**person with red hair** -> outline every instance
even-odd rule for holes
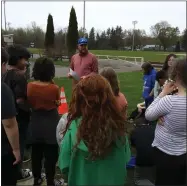
[[[126,132],[125,117],[120,111],[110,85],[106,79],[100,75],[92,75],[80,81],[74,88],[71,101],[69,107],[69,113],[67,118],[68,122],[64,132],[65,136],[61,145],[61,150],[59,158],[59,166],[63,174],[68,176],[68,186],[77,185],[118,185],[124,185],[126,180],[126,166],[130,159],[130,150]]]

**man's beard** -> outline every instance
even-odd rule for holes
[[[89,52],[87,51],[89,50],[85,49],[84,52],[81,50],[79,51],[80,55],[84,56],[85,55]]]

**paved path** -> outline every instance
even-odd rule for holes
[[[110,67],[115,68],[113,69],[117,72],[128,72],[137,71],[141,70],[141,67],[138,65],[132,64],[134,63],[127,62],[123,60],[101,60],[100,58],[99,63],[99,70],[100,70],[104,67]],[[56,77],[66,77],[69,70],[69,68],[68,67],[64,67],[56,65],[55,67],[56,69]],[[33,63],[31,63],[31,70],[32,72]]]

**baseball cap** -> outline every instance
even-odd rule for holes
[[[81,38],[78,40],[78,44],[81,45],[87,45],[88,41],[86,38]]]

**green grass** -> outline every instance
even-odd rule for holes
[[[28,49],[31,53],[36,54],[43,53],[44,49],[36,48],[28,48]]]
[[[55,63],[53,64],[65,67],[69,67],[70,66],[70,62],[67,60],[62,60],[64,61],[58,60],[53,62]]]
[[[117,56],[121,56],[138,57],[143,57],[144,59],[144,61],[159,62],[164,62],[164,61],[166,57],[169,53],[170,52],[162,52],[146,51],[125,51],[109,50],[91,50],[91,52],[97,55],[106,55]],[[176,53],[176,55],[179,54],[183,54],[182,52],[180,53]]]
[[[126,72],[124,73],[118,73],[118,77],[120,82],[120,91],[125,95],[128,102],[128,113],[131,113],[136,107],[137,103],[142,102],[141,96],[143,83],[142,78],[142,73],[140,72]],[[66,96],[67,102],[69,102],[71,98],[72,88],[72,81],[67,78],[55,78],[55,83],[59,85],[61,88],[62,86],[64,87]]]
[[[106,55],[117,56],[121,56],[138,57],[143,57],[144,59],[144,61],[159,62],[164,62],[166,55],[167,55],[171,52],[161,52],[145,51],[126,51],[110,50],[90,50],[90,52],[94,53],[96,55]],[[42,53],[43,51],[43,49],[32,48],[28,48],[30,52],[35,53]],[[177,53],[175,54],[181,55],[186,54],[181,52],[182,53]]]

